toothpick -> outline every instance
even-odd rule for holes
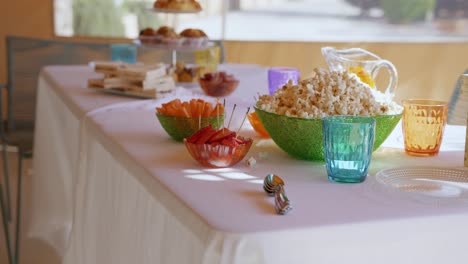
[[[236,104],[234,104],[232,112],[229,120],[227,128],[229,129],[229,127],[231,123],[234,112],[236,108]]]
[[[219,105],[219,98],[220,97],[216,98],[216,104],[215,106],[217,110],[217,125],[219,128],[220,124],[220,120],[219,119],[220,117],[218,103]]]
[[[240,126],[238,130],[237,129],[236,137],[236,139],[243,125],[248,114],[250,110],[250,107],[248,107],[247,111]]]
[[[224,97],[223,102],[223,108],[225,112],[225,105],[226,101]],[[225,118],[223,120],[223,129],[225,127],[224,123],[225,124],[226,115]]]

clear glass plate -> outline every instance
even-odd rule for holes
[[[180,86],[186,88],[196,88],[201,86],[199,85],[198,81],[194,82],[176,82],[176,86]]]
[[[131,97],[141,99],[154,99],[157,97],[134,91],[129,91],[113,89],[109,89],[90,87],[86,87],[89,89],[94,90],[98,92],[112,94],[116,95],[123,96]]]
[[[202,9],[196,9],[185,10],[177,9],[159,8],[149,8],[148,10],[158,13],[165,13],[182,14],[191,14],[198,13],[202,11]]]
[[[175,45],[170,45],[162,43],[158,44],[154,44],[142,43],[141,39],[136,39],[132,42],[136,45],[139,46],[146,48],[156,49],[169,50],[183,51],[187,52],[192,51],[204,50],[212,47],[215,46],[214,42],[206,41],[205,43],[197,44],[183,44],[183,39],[179,39],[182,40],[178,43],[173,44]],[[188,38],[183,38],[186,39]]]
[[[468,203],[468,169],[460,168],[428,167],[404,167],[402,168],[395,168],[382,170],[376,174],[375,178],[377,182],[387,187],[391,190],[399,192],[404,195],[408,195],[421,201],[429,202],[444,203],[454,201]]]

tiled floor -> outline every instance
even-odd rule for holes
[[[60,263],[60,259],[51,247],[46,243],[42,241],[28,237],[27,230],[26,228],[28,223],[29,207],[29,201],[30,197],[29,194],[31,178],[34,175],[29,175],[28,171],[30,171],[32,160],[25,160],[23,170],[23,184],[22,221],[20,253],[20,264],[56,264]],[[9,158],[10,162],[10,174],[12,187],[12,197],[16,197],[17,167],[17,153],[10,153]],[[0,230],[0,264],[7,264],[8,262],[5,243],[5,237],[3,231],[3,222]],[[2,182],[2,186],[4,186],[3,182],[4,178],[3,173],[3,163],[0,154],[0,173]],[[15,204],[12,208],[16,208]],[[0,217],[0,223],[2,221]]]

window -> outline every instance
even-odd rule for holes
[[[413,41],[419,42],[434,41],[468,41],[468,0],[233,0],[229,1],[211,0],[199,0],[204,10],[198,14],[160,14],[149,11],[154,1],[145,0],[55,0],[55,33],[61,36],[87,36],[136,38],[140,30],[146,27],[157,28],[162,25],[173,26],[179,31],[189,27],[202,29],[213,39],[269,41]]]

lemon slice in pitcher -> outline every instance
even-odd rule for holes
[[[369,85],[370,87],[375,89],[375,85],[374,81],[371,76],[363,67],[359,66],[353,66],[348,68],[348,72],[356,74],[359,77],[361,81]]]

